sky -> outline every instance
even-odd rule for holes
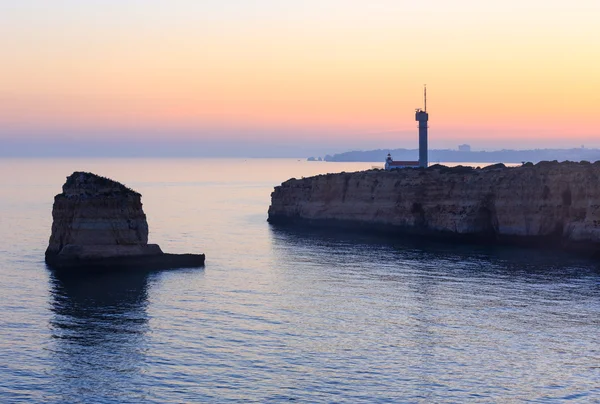
[[[431,148],[452,148],[467,142],[475,149],[567,147],[600,147],[600,0],[509,0],[495,1],[451,0],[407,1],[401,0],[217,0],[0,0],[0,145],[17,152],[63,150],[77,154],[78,147],[108,151],[123,148],[188,150],[192,148],[211,154],[303,154],[377,148],[418,147],[414,109],[423,106],[423,84],[427,84]]]

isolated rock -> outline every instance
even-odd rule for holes
[[[497,165],[482,169],[463,167],[450,168],[438,165],[425,169],[405,169],[390,171],[373,170],[360,172],[322,175],[298,180],[292,179],[275,188],[269,210],[269,223],[297,223],[378,229],[396,233],[429,235],[513,243],[538,244],[594,253],[600,253],[600,163],[541,162],[512,168]]]
[[[204,264],[204,254],[186,254],[182,255],[164,254],[157,244],[148,244],[148,225],[142,206],[140,194],[115,181],[88,172],[74,172],[63,186],[63,192],[55,196],[52,214],[53,218],[52,231],[48,247],[45,254],[47,263],[55,269],[68,268],[98,267],[107,268],[119,266],[152,268],[200,266]]]

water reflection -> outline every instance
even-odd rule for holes
[[[340,263],[351,264],[353,260],[361,260],[355,262],[362,270],[366,255],[368,263],[378,262],[382,266],[395,265],[399,262],[416,265],[423,270],[445,270],[449,277],[458,270],[470,272],[468,276],[502,275],[516,277],[533,277],[536,281],[541,280],[555,281],[559,278],[575,278],[600,275],[600,260],[590,259],[559,251],[484,244],[468,244],[438,241],[421,237],[399,236],[390,236],[357,230],[345,230],[330,228],[317,228],[270,225],[272,242],[276,255],[287,260],[300,257],[304,260],[314,259],[321,263],[325,260]]]
[[[142,373],[145,360],[145,341],[148,328],[147,302],[149,273],[143,272],[100,274],[84,276],[51,274],[51,309],[54,315],[50,323],[53,340],[53,370],[56,382],[63,385],[56,389],[68,400],[77,397],[85,402],[85,396],[93,394],[93,398],[116,399],[110,394],[118,394],[121,385],[131,392],[131,385]]]
[[[347,231],[306,229],[272,226],[271,233],[274,258],[279,268],[281,292],[295,303],[286,309],[295,311],[292,321],[301,325],[309,323],[317,336],[326,337],[316,347],[311,341],[295,348],[300,352],[306,346],[348,367],[336,381],[362,377],[355,369],[370,373],[385,383],[389,368],[402,377],[403,385],[381,383],[380,391],[388,390],[407,401],[468,401],[470,391],[479,391],[478,400],[493,401],[494,397],[510,397],[515,400],[557,398],[593,392],[599,357],[596,353],[600,287],[600,273],[597,262],[562,253],[495,246],[437,243],[421,239],[393,238]],[[566,375],[560,370],[578,363],[579,373]],[[368,360],[357,359],[364,352],[370,352]],[[579,347],[570,346],[569,341],[578,341]]]

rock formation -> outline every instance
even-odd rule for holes
[[[204,262],[204,254],[164,254],[157,244],[148,244],[148,225],[142,206],[140,194],[115,181],[86,172],[74,172],[63,186],[63,192],[55,196],[52,214],[53,218],[52,231],[48,247],[45,254],[47,263],[52,267],[58,269],[72,268],[83,269],[87,268],[138,267],[150,268],[191,267],[202,266]]]
[[[381,170],[323,175],[308,178],[288,180],[274,190],[268,218],[269,223],[296,223],[358,227],[383,230],[399,233],[474,239],[498,242],[537,244],[598,254],[600,250],[600,163],[542,162],[535,165],[528,163],[520,167],[508,168],[501,164],[480,169],[465,167],[451,168],[437,165],[424,169],[403,169],[386,172]]]

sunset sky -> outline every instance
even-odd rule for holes
[[[0,0],[0,142],[42,144],[72,142],[154,142],[241,147],[248,144],[270,144],[276,147],[296,147],[301,144],[339,151],[355,148],[417,148],[414,108],[422,106],[422,85],[428,84],[430,123],[430,144],[432,148],[452,147],[467,142],[475,149],[600,146],[600,1],[510,0],[497,1],[453,0],[408,1],[400,0],[85,0]]]

